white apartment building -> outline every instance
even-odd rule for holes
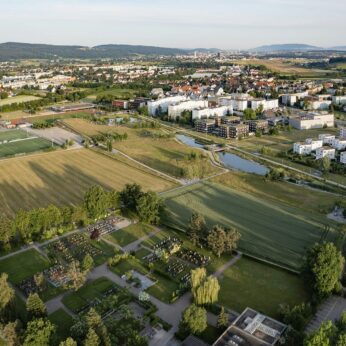
[[[232,106],[234,110],[243,111],[248,108],[249,95],[247,94],[231,94],[233,95],[222,97],[220,97],[218,102],[220,106]]]
[[[308,96],[308,92],[306,91],[304,92],[297,93],[291,94],[285,94],[281,96],[282,100],[282,104],[289,106],[293,106],[297,101],[305,97],[306,96]]]
[[[340,154],[340,162],[344,164],[346,164],[346,151],[342,152]]]
[[[334,140],[335,140],[335,135],[325,134],[320,134],[318,137],[319,140],[322,140],[324,145],[326,144],[331,145],[332,145]]]
[[[332,147],[336,149],[337,150],[342,150],[346,149],[346,139],[342,139],[336,138],[332,143]]]
[[[341,127],[340,130],[340,138],[346,138],[346,127]]]
[[[311,144],[301,143],[297,142],[299,143],[294,143],[293,148],[293,152],[298,154],[301,155],[307,155],[311,154],[312,150],[312,148]]]
[[[323,145],[323,141],[321,140],[316,140],[309,138],[307,139],[306,139],[304,143],[300,142],[298,142],[294,143],[293,148],[293,152],[302,155],[308,155],[312,152],[322,147]]]
[[[335,158],[335,149],[327,147],[321,147],[316,150],[316,160],[323,159],[321,158],[327,157],[332,160],[336,159]]]
[[[160,107],[162,112],[164,113],[168,112],[168,107],[179,102],[187,101],[187,97],[178,95],[179,96],[175,96],[163,98],[155,101],[149,101],[148,104],[148,111],[149,115],[154,116],[155,116],[157,111]]]
[[[289,122],[291,126],[297,129],[302,130],[327,127],[333,127],[334,125],[334,114],[330,114],[308,113],[310,114],[295,116],[297,117],[290,117]]]
[[[267,110],[274,109],[279,107],[279,104],[278,99],[264,100],[266,99],[253,99],[255,100],[251,100],[251,108],[254,110],[258,109],[261,105],[263,106],[263,110]]]
[[[232,105],[228,106],[222,106],[213,108],[209,108],[195,109],[192,112],[192,119],[198,119],[214,117],[222,117],[228,115],[232,115],[233,113],[233,109]]]
[[[310,103],[311,105],[311,109],[316,110],[328,110],[330,105],[331,105],[332,101],[328,100],[315,100]]]
[[[192,111],[193,109],[200,108],[204,108],[208,107],[208,101],[206,100],[189,100],[187,101],[179,102],[179,103],[171,105],[168,106],[168,115],[169,117],[174,119],[182,114],[183,111]]]
[[[346,95],[342,95],[344,96],[333,96],[332,99],[333,103],[338,104],[346,104]]]

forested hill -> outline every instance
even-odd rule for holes
[[[188,52],[182,49],[181,49],[134,45],[102,45],[93,47],[73,46],[59,45],[37,44],[8,42],[0,44],[0,61],[5,61],[15,59],[49,59],[60,58],[83,59],[114,58],[124,58],[136,55],[144,55],[149,56],[158,55],[173,56],[179,54],[185,54]]]

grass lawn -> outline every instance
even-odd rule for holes
[[[207,328],[200,334],[196,336],[208,344],[211,345],[216,341],[221,334],[221,333],[218,329],[218,328],[211,325],[207,325]]]
[[[20,96],[8,97],[10,98],[0,100],[0,107],[2,106],[11,104],[16,103],[22,103],[37,100],[41,99],[40,98],[35,96],[27,95],[18,95]]]
[[[150,254],[152,252],[144,248],[139,249],[141,250],[136,251],[135,256],[137,259],[142,260],[143,258],[144,257]]]
[[[58,340],[59,342],[63,341],[68,337],[70,336],[70,329],[72,326],[74,322],[72,317],[66,312],[62,309],[59,309],[53,313],[49,316],[49,320],[54,324],[55,324],[57,328],[57,332]]]
[[[91,282],[86,284],[81,288],[79,290],[68,295],[63,298],[63,304],[72,311],[77,311],[94,299],[97,298],[101,298],[103,293],[112,288],[115,284],[111,281],[105,277],[101,277]]]
[[[295,207],[276,201],[275,202],[226,187],[220,184],[205,182],[182,190],[166,194],[165,204],[168,211],[163,223],[169,226],[184,231],[193,211],[197,211],[204,215],[209,226],[216,224],[237,228],[240,232],[242,237],[239,243],[241,250],[252,254],[284,265],[299,270],[303,262],[303,257],[307,249],[320,240],[323,232],[323,224],[328,223],[327,217],[319,214],[306,211],[299,207]],[[331,231],[327,239],[334,238],[334,232]]]
[[[115,266],[110,268],[112,272],[120,276],[131,270],[134,270],[144,275],[148,274],[148,270],[142,263],[142,262],[134,258],[130,258],[126,260],[123,260]]]
[[[193,152],[198,153],[201,152],[181,143],[173,138],[153,138],[149,136],[144,136],[142,131],[149,131],[158,134],[167,133],[167,130],[159,129],[135,129],[125,125],[112,127],[104,125],[97,125],[82,119],[68,119],[64,121],[69,127],[80,133],[91,136],[101,132],[105,133],[114,132],[121,134],[127,133],[129,139],[122,141],[113,142],[113,147],[128,155],[142,163],[167,174],[181,178],[181,169],[197,163],[187,160],[188,155]],[[203,165],[203,176],[207,176],[220,170],[212,166],[207,159],[202,159],[198,162]]]
[[[156,278],[158,280],[156,284],[147,289],[146,292],[160,300],[166,303],[170,303],[170,301],[172,297],[172,293],[178,289],[179,288],[179,284],[175,281],[162,276],[161,275],[153,274],[152,276]]]
[[[4,131],[0,131],[0,142],[3,142],[4,140],[9,141],[19,139],[23,139],[28,137],[32,137],[32,135],[28,135],[25,131],[19,130],[8,130]]]
[[[119,190],[123,188],[125,184],[134,182],[139,184],[146,190],[164,191],[171,188],[175,185],[167,180],[140,170],[129,165],[87,149],[65,151],[61,150],[55,152],[45,153],[29,157],[20,157],[0,162],[0,212],[12,215],[20,208],[28,209],[46,206],[51,203],[57,205],[75,204],[80,203],[87,189],[94,185],[101,185],[105,188]]]
[[[277,317],[278,305],[284,303],[292,306],[308,300],[307,294],[304,288],[304,282],[300,277],[262,263],[245,258],[241,258],[236,264],[229,268],[224,272],[220,281],[221,290],[219,296],[219,303],[238,312],[242,312],[247,307],[251,307],[272,317]]]
[[[45,150],[52,148],[52,143],[46,139],[40,138],[29,138],[31,139],[20,140],[22,141],[0,144],[0,158],[22,154],[27,154]]]
[[[106,238],[115,243],[121,246],[125,246],[153,232],[153,228],[147,225],[146,225],[138,223],[129,226],[125,228],[115,231],[107,235]]]
[[[42,271],[50,266],[49,261],[40,254],[40,253],[33,249],[31,249],[21,253],[13,256],[6,259],[0,260],[0,272],[4,272],[8,273],[10,281],[15,284],[19,284],[23,280],[31,277],[35,274]]]

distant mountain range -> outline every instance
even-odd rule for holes
[[[111,44],[107,45],[101,45],[93,47],[60,45],[38,44],[8,42],[0,44],[0,61],[12,60],[13,59],[53,59],[60,58],[83,59],[116,58],[124,58],[138,55],[153,56],[161,55],[168,56],[172,56],[180,54],[186,54],[187,50],[181,49],[157,47],[152,46],[130,45]]]
[[[251,52],[277,52],[281,51],[282,52],[289,52],[287,51],[294,52],[304,51],[325,50],[331,50],[346,51],[346,46],[325,47],[321,47],[305,44],[273,44],[271,45],[265,45],[251,49],[248,50]]]

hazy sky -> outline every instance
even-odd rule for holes
[[[280,43],[305,43],[322,46],[346,45],[346,0],[175,0],[6,0],[0,0],[0,42],[15,41],[19,42],[65,44],[79,44],[89,46],[108,43],[124,43],[186,48],[207,47],[214,47],[226,49],[251,48],[265,44]]]

